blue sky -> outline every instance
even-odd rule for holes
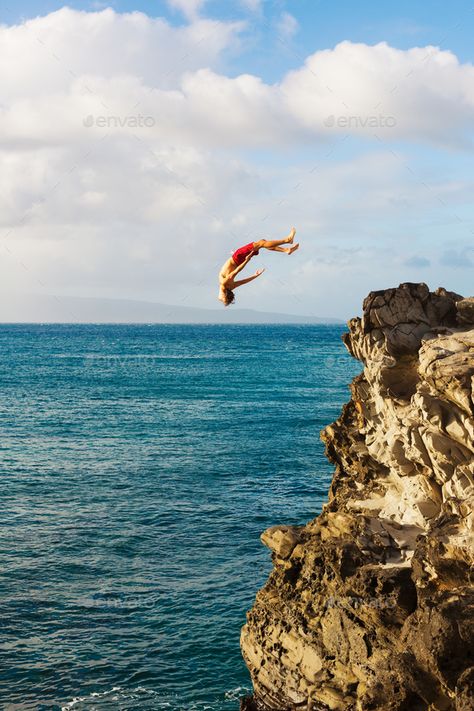
[[[250,235],[275,237],[295,223],[303,246],[292,266],[269,260],[266,277],[238,296],[241,306],[344,317],[352,315],[369,289],[392,286],[402,281],[425,281],[465,293],[472,292],[474,213],[472,206],[472,140],[474,8],[463,0],[395,3],[292,0],[208,0],[192,14],[171,6],[199,0],[162,0],[155,2],[70,2],[67,7],[88,12],[91,22],[70,13],[47,17],[64,4],[52,2],[22,2],[0,7],[0,20],[10,31],[6,59],[8,89],[0,97],[2,107],[11,111],[11,139],[7,148],[12,173],[3,187],[7,195],[5,235],[15,231],[17,260],[31,263],[30,276],[13,279],[16,289],[32,292],[41,281],[49,293],[135,298],[177,303],[187,299],[200,306],[215,307],[215,287],[207,288],[216,264]],[[160,131],[139,134],[141,148],[166,156],[167,181],[156,168],[149,174],[131,134],[111,134],[102,158],[84,159],[84,149],[97,134],[81,129],[83,114],[97,115],[100,96],[132,107],[139,92],[141,109],[150,111]],[[159,248],[157,235],[171,231],[187,245],[186,277],[176,251],[168,243]],[[119,173],[140,187],[135,204],[124,216],[123,201],[130,187],[118,180]],[[57,204],[53,190],[40,211],[41,182],[55,186],[55,169],[61,180]],[[377,116],[394,121],[394,129],[368,130],[364,122]],[[155,197],[171,191],[183,212],[173,212]],[[121,13],[145,12],[145,23],[121,22]],[[209,50],[186,37],[186,30],[211,39]],[[62,177],[70,162],[78,166],[78,182]],[[86,244],[91,256],[80,269],[79,244]],[[38,17],[23,35],[10,26]],[[172,81],[160,83],[168,65],[173,69]],[[202,260],[202,241],[210,248],[207,265]],[[217,21],[217,34],[210,33],[206,20]],[[149,18],[165,18],[165,29],[153,24]],[[185,186],[185,196],[179,195],[173,178]],[[37,68],[39,79],[22,89]],[[129,65],[120,50],[121,42],[131,57]],[[107,6],[116,14],[100,15]],[[346,130],[348,118],[358,124]],[[36,56],[23,60],[29,49]],[[175,114],[177,98],[183,107]],[[78,201],[84,206],[77,218]],[[387,49],[373,47],[383,41]]]

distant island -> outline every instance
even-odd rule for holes
[[[232,307],[215,309],[205,309],[180,305],[170,305],[144,301],[83,297],[61,297],[45,295],[15,295],[14,300],[10,294],[0,298],[0,323],[192,323],[223,324],[227,323],[266,324],[288,323],[301,324],[317,324],[344,323],[341,319],[323,316],[304,316],[291,314],[267,312]]]

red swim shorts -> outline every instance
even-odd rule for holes
[[[232,258],[235,263],[238,266],[243,263],[249,254],[253,253],[258,255],[259,249],[254,249],[254,242],[251,243],[239,248],[232,254]]]

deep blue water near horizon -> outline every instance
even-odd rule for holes
[[[333,475],[319,439],[320,430],[335,419],[349,396],[348,383],[361,368],[346,352],[340,338],[344,326],[4,325],[0,327],[0,445],[2,508],[0,531],[0,707],[8,709],[231,711],[251,686],[240,654],[239,635],[246,613],[271,570],[270,553],[259,541],[259,534],[271,524],[303,524],[319,513]]]

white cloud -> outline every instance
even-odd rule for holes
[[[212,146],[267,146],[339,138],[346,134],[391,140],[405,139],[456,147],[469,140],[474,116],[474,67],[460,63],[451,52],[432,47],[399,50],[382,43],[372,46],[342,42],[333,49],[320,51],[308,57],[303,66],[283,77],[280,83],[270,85],[250,74],[230,78],[218,72],[223,51],[239,42],[237,36],[244,24],[198,19],[178,28],[140,13],[121,15],[109,9],[95,14],[64,9],[16,27],[0,27],[0,121],[3,143],[38,145],[84,140],[82,121],[87,117],[120,117],[127,127],[126,118],[146,114],[154,125],[148,138]]]
[[[406,51],[393,48],[384,43],[372,46],[342,42],[332,50],[320,51],[309,57],[302,68],[288,74],[282,82],[281,89],[287,100],[289,110],[310,130],[317,132],[327,129],[328,133],[341,132],[373,136],[377,133],[387,140],[403,138],[447,145],[459,143],[467,137],[474,114],[474,67],[469,64],[461,65],[454,54],[435,47],[415,48]]]
[[[205,4],[206,0],[167,0],[168,5],[172,8],[180,11],[184,14],[186,18],[192,20],[196,19],[200,11]]]
[[[299,28],[299,24],[295,17],[289,13],[285,11],[281,15],[277,23],[277,31],[282,37],[286,39],[290,39],[298,32]]]
[[[84,96],[92,96],[88,80],[110,81],[122,77],[138,77],[145,88],[167,88],[176,86],[183,73],[205,67],[217,67],[223,52],[237,41],[237,34],[242,27],[239,23],[200,19],[179,27],[173,27],[161,18],[151,18],[140,12],[120,14],[109,8],[99,12],[81,12],[65,7],[60,10],[13,27],[0,26],[0,105],[11,104],[15,99],[60,96],[66,101],[71,88],[78,87]]]
[[[397,266],[387,255],[387,246],[394,237],[389,226],[422,210],[431,211],[436,193],[449,205],[469,194],[472,186],[438,181],[433,195],[417,180],[407,188],[403,155],[389,157],[383,152],[345,160],[335,159],[346,135],[427,141],[436,145],[460,145],[468,141],[474,116],[474,68],[438,48],[395,49],[383,43],[373,46],[345,42],[310,56],[302,66],[272,85],[249,73],[230,78],[222,72],[222,55],[237,44],[242,25],[200,18],[197,2],[179,5],[191,21],[178,28],[140,13],[80,12],[66,8],[15,27],[0,26],[0,148],[3,168],[0,177],[0,243],[9,247],[0,269],[1,283],[36,291],[39,278],[50,292],[123,296],[175,302],[185,297],[202,306],[219,306],[207,284],[214,284],[216,270],[232,249],[254,237],[283,235],[295,221],[304,241],[300,266],[268,254],[268,277],[239,295],[240,303],[273,310],[301,310],[291,293],[324,295],[341,315],[339,268],[361,298],[371,271],[369,245],[373,245],[372,259],[381,261],[380,278],[395,272]],[[273,168],[241,156],[238,149],[271,148]],[[372,116],[395,116],[395,126],[374,128],[366,122]],[[400,264],[423,251],[409,237]],[[304,147],[305,158],[292,159],[290,151]],[[139,118],[152,120],[151,125],[131,126]],[[364,233],[365,247],[356,248],[354,242]],[[413,266],[408,265],[407,278],[413,279]],[[306,166],[310,154],[315,164]]]

